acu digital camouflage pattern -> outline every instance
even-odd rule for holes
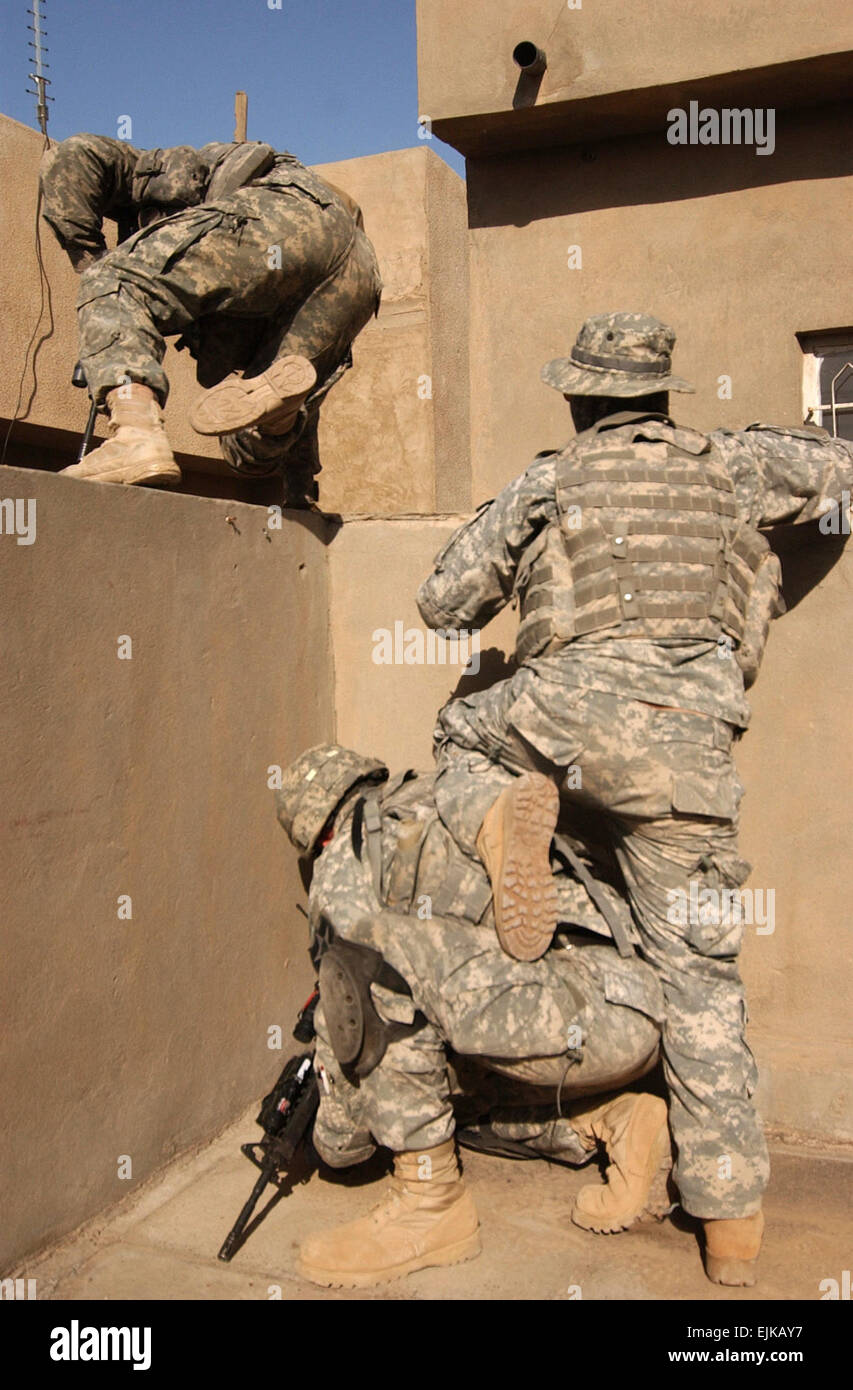
[[[188,145],[164,150],[158,148],[144,152],[135,165],[131,190],[133,204],[139,210],[137,214],[139,226],[143,226],[165,213],[196,205],[204,200],[210,176],[210,168],[197,151]]]
[[[565,394],[574,395],[637,397],[660,391],[694,392],[694,388],[684,380],[672,375],[672,351],[675,341],[674,330],[649,315],[626,313],[594,315],[583,324],[569,357],[554,359],[542,367],[541,376],[545,383]]]
[[[256,376],[280,356],[297,353],[310,359],[317,370],[317,384],[303,407],[298,428],[288,436],[264,436],[256,427],[222,438],[223,454],[237,470],[264,474],[283,461],[316,416],[324,396],[351,363],[351,343],[380,305],[381,285],[375,253],[360,224],[357,207],[288,154],[277,155],[271,170],[231,194],[174,212],[136,232],[112,252],[106,252],[101,227],[103,217],[135,216],[132,179],[143,153],[108,137],[76,136],[51,150],[42,170],[44,214],[78,269],[100,256],[82,272],[78,303],[81,360],[93,398],[99,402],[126,378],[149,386],[164,404],[170,387],[162,366],[167,336],[178,335],[197,361],[199,383],[209,388],[233,370]],[[213,167],[231,147],[211,145],[197,153]]]
[[[476,831],[465,840],[466,825],[476,824],[514,774],[532,768],[551,773],[560,783],[562,797],[619,864],[645,958],[658,972],[666,1000],[662,1055],[670,1093],[670,1122],[678,1154],[676,1176],[684,1207],[699,1218],[745,1216],[758,1209],[768,1173],[767,1147],[751,1100],[757,1073],[744,1036],[746,1005],[737,965],[743,925],[720,914],[685,925],[675,905],[693,890],[738,888],[749,871],[737,853],[737,812],[742,790],[729,755],[734,726],[746,727],[749,715],[742,670],[730,653],[713,641],[627,639],[618,628],[569,640],[551,655],[529,659],[513,678],[477,695],[451,701],[438,716],[436,802],[445,807],[465,801],[467,814],[456,830],[464,847],[473,853]],[[555,516],[555,455],[538,460],[451,539],[419,593],[419,608],[428,625],[447,628],[482,626],[506,604],[525,556]],[[744,432],[717,431],[711,438],[733,481],[737,516],[753,526],[811,518],[853,482],[853,450],[819,432],[754,427]]]
[[[540,457],[452,536],[435,561],[434,570],[418,591],[418,607],[427,626],[451,630],[484,626],[506,605],[539,557],[546,531],[558,532],[556,481],[558,452]],[[561,684],[599,690],[701,711],[744,728],[750,721],[743,676],[730,645],[707,639],[648,642],[616,630],[595,632],[569,640],[554,655],[535,658],[535,668]],[[754,425],[741,432],[718,430],[708,436],[716,460],[732,478],[736,522],[755,528],[812,519],[853,487],[853,446],[817,430]],[[554,602],[568,607],[572,599],[555,591]],[[607,432],[618,445],[623,431],[615,427]]]
[[[281,787],[276,791],[276,809],[279,822],[294,845],[304,854],[314,853],[323,828],[350,792],[365,784],[376,785],[388,779],[388,769],[380,760],[368,758],[335,744],[322,744],[309,749],[283,771]]]
[[[392,1042],[378,1068],[354,1088],[342,1074],[331,1049],[321,1003],[316,1016],[322,1099],[315,1140],[326,1160],[340,1167],[368,1156],[375,1142],[400,1152],[432,1147],[453,1136],[453,1085],[448,1069],[449,1052],[475,1061],[480,1077],[472,1089],[490,1109],[501,1096],[486,1074],[504,1076],[503,1106],[516,1114],[520,1138],[532,1100],[538,1104],[528,1132],[542,1144],[543,1115],[556,1119],[555,1094],[562,1082],[563,1098],[617,1088],[647,1070],[657,1057],[662,996],[653,972],[640,959],[622,960],[612,946],[568,933],[540,962],[519,963],[502,952],[494,931],[488,880],[480,863],[462,853],[436,813],[430,775],[397,778],[380,790],[382,826],[382,900],[377,899],[366,846],[359,838],[354,803],[347,800],[337,819],[334,837],[315,863],[310,898],[312,932],[324,915],[343,938],[372,946],[410,983],[411,999],[374,985],[371,993],[382,1018],[408,1024],[419,1008],[429,1021],[413,1036]],[[551,1138],[561,1153],[573,1149],[564,1125]],[[563,904],[585,893],[577,882]],[[588,1147],[577,1145],[577,1162],[588,1159]]]
[[[526,552],[516,574],[515,587],[521,608],[516,650],[519,660],[552,652],[574,638],[606,632],[609,638],[725,640],[740,665],[749,653],[749,673],[754,679],[771,619],[779,610],[780,567],[765,538],[752,526],[737,518],[731,477],[703,434],[674,426],[662,416],[625,413],[607,417],[579,436],[554,458],[557,520],[546,526]]]
[[[683,1204],[692,1214],[708,1218],[743,1215],[757,1209],[768,1172],[766,1145],[751,1100],[756,1078],[754,1061],[743,1036],[747,1010],[736,961],[744,927],[723,920],[681,926],[672,905],[690,901],[691,880],[697,892],[738,887],[749,870],[737,854],[737,807],[742,792],[729,751],[733,730],[723,722],[591,691],[571,690],[524,667],[514,678],[478,695],[451,702],[439,715],[437,797],[449,803],[477,788],[477,814],[483,813],[516,772],[535,767],[562,779],[561,796],[581,813],[592,834],[608,844],[621,872],[638,930],[643,958],[659,973],[667,1006],[662,1041],[665,1074],[670,1090],[670,1122],[678,1153],[676,1176]],[[580,784],[564,775],[570,765],[580,770]]]

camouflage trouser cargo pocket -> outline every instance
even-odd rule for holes
[[[547,957],[563,986],[577,1002],[577,1012],[567,1027],[564,1050],[559,1056],[532,1056],[513,1062],[493,1056],[486,1059],[491,1069],[525,1083],[545,1087],[559,1087],[563,1096],[580,1095],[624,1086],[649,1070],[658,1058],[664,1004],[662,988],[652,968],[637,958],[621,959],[612,946],[589,945],[568,951],[552,950]]]
[[[118,280],[101,276],[95,285],[81,284],[77,307],[80,330],[79,355],[84,367],[87,359],[109,351],[120,340],[122,329],[114,306],[119,290]]]
[[[733,853],[717,850],[700,859],[689,879],[686,908],[685,939],[702,956],[734,959],[740,952],[743,936],[743,907],[740,889],[750,871],[750,866]]]
[[[664,1072],[670,1091],[670,1122],[678,1153],[675,1177],[685,1210],[697,1217],[721,1219],[749,1214],[758,1204],[768,1171],[766,1146],[752,1100],[755,1083],[755,1062],[744,1040],[744,1004],[737,960],[743,933],[737,890],[747,874],[747,865],[738,857],[736,821],[674,809],[669,819],[623,823],[616,851],[626,881],[645,959],[657,968],[664,989],[666,1014],[662,1038]],[[707,797],[702,793],[702,810],[708,812]]]
[[[351,1084],[342,1073],[329,1040],[321,1004],[314,1015],[317,1034],[315,1063],[318,1079],[320,1102],[313,1134],[314,1145],[323,1161],[333,1168],[342,1168],[366,1161],[375,1151],[365,1115],[364,1098],[359,1089]]]
[[[709,817],[732,822],[736,819],[743,790],[731,757],[723,751],[700,748],[690,746],[690,767],[677,769],[671,777],[671,805],[676,812],[689,816]]]
[[[106,258],[85,272],[81,278],[77,307],[79,340],[79,356],[92,398],[100,404],[109,390],[129,380],[149,385],[163,403],[169,387],[160,365],[165,349],[164,341],[151,325],[139,292]]]

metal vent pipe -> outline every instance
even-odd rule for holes
[[[545,52],[531,41],[522,41],[516,45],[513,51],[513,59],[524,75],[533,76],[539,75],[544,72],[547,66],[547,60]]]

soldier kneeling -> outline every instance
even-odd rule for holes
[[[591,1231],[625,1230],[646,1214],[661,1216],[672,1206],[668,1185],[671,1156],[666,1106],[657,1096],[621,1090],[648,1072],[657,1062],[662,996],[653,972],[637,957],[618,954],[602,915],[555,845],[555,875],[561,927],[549,952],[534,962],[517,961],[503,950],[496,936],[489,881],[481,864],[461,851],[435,809],[432,775],[408,772],[389,780],[385,765],[335,745],[323,745],[304,754],[287,769],[277,799],[279,820],[301,855],[309,890],[312,951],[320,976],[316,1060],[321,1096],[313,1142],[324,1161],[337,1168],[364,1162],[380,1144],[395,1154],[390,1192],[370,1216],[309,1238],[300,1250],[300,1273],[321,1285],[364,1287],[430,1266],[455,1264],[480,1252],[479,1216],[457,1165],[453,1091],[464,1071],[467,1109],[477,1115],[476,1093],[489,1094],[487,1123],[459,1133],[461,1141],[490,1151],[535,1153],[579,1165],[589,1162],[602,1142],[608,1157],[607,1181],[582,1187],[572,1212],[573,1221]],[[627,910],[610,887],[599,884],[628,935],[632,931]]]

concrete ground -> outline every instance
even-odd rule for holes
[[[708,1283],[701,1267],[695,1223],[678,1211],[663,1223],[644,1223],[619,1236],[592,1236],[568,1220],[574,1193],[597,1173],[467,1153],[463,1162],[482,1217],[483,1253],[475,1260],[452,1268],[427,1270],[372,1291],[321,1290],[300,1280],[294,1269],[297,1246],[305,1234],[367,1212],[384,1190],[381,1163],[344,1175],[315,1174],[278,1201],[229,1266],[218,1261],[215,1254],[250,1191],[256,1171],[239,1152],[239,1144],[257,1136],[253,1110],[203,1150],[177,1161],[120,1205],[15,1272],[37,1280],[38,1299],[130,1300],[375,1299],[646,1300],[819,1299],[822,1279],[841,1279],[853,1245],[853,1163],[842,1151],[805,1154],[788,1145],[773,1149],[773,1174],[765,1205],[767,1226],[759,1286],[752,1290],[726,1290]]]

